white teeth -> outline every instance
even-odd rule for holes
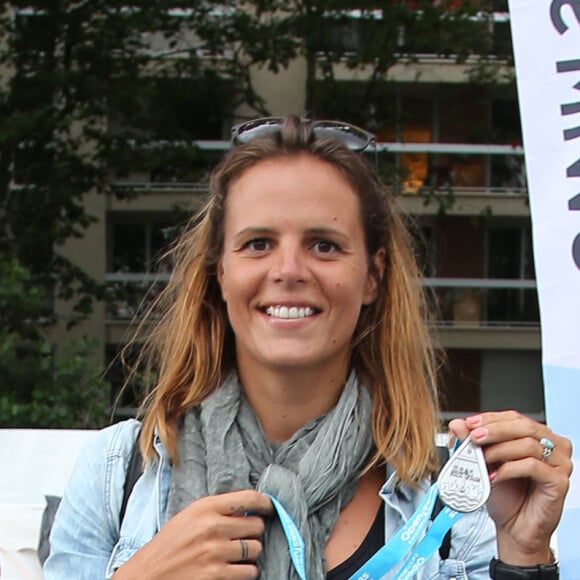
[[[307,307],[298,307],[276,306],[271,306],[266,309],[266,313],[271,317],[287,319],[297,319],[306,317],[310,316],[314,314],[314,309]]]

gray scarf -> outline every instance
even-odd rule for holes
[[[168,500],[167,517],[171,517],[195,500],[210,495],[250,488],[271,494],[279,500],[291,515],[303,536],[306,550],[306,568],[308,580],[321,580],[326,577],[324,548],[340,511],[351,499],[355,491],[358,475],[372,448],[370,427],[371,397],[352,372],[337,404],[329,413],[310,421],[282,444],[269,443],[255,414],[244,396],[236,374],[232,373],[218,390],[200,405],[187,411],[179,428],[179,465],[173,468]],[[258,561],[262,580],[297,580],[298,576],[293,569],[285,536],[277,518],[267,518],[263,543],[264,549]]]

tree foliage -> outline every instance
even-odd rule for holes
[[[487,0],[387,0],[380,2],[364,0],[256,0],[250,2],[269,33],[266,43],[260,44],[261,56],[273,71],[277,71],[295,57],[300,56],[306,60],[306,110],[315,117],[340,117],[368,126],[373,124],[372,110],[384,93],[393,66],[398,63],[412,63],[424,56],[451,59],[459,63],[469,62],[471,78],[477,82],[495,83],[500,79],[512,57],[510,39],[493,32],[493,11],[507,11],[507,2]],[[359,90],[353,90],[354,83],[340,83],[339,64],[354,73],[352,78],[361,78]]]
[[[82,199],[88,190],[106,193],[112,177],[126,174],[129,168],[139,164],[152,166],[167,153],[161,148],[145,150],[140,146],[153,140],[202,138],[208,114],[202,110],[188,111],[190,123],[183,123],[184,114],[169,108],[171,91],[193,96],[202,91],[213,91],[214,111],[228,115],[242,100],[259,109],[260,103],[249,83],[247,63],[237,48],[240,31],[249,32],[250,25],[224,2],[217,10],[212,3],[165,2],[161,0],[134,0],[130,2],[110,0],[21,0],[0,3],[0,65],[2,72],[0,98],[0,254],[15,257],[29,268],[36,282],[51,292],[55,287],[62,297],[74,302],[76,315],[87,314],[93,297],[102,297],[102,289],[84,272],[59,254],[58,247],[71,238],[80,237],[94,218],[88,214]],[[199,153],[190,145],[181,162],[190,164]],[[116,195],[130,195],[128,191],[115,191]],[[183,108],[192,101],[183,99]]]
[[[87,360],[94,346],[90,340],[76,341],[67,352],[56,353],[45,337],[47,328],[53,323],[55,298],[70,301],[72,316],[67,322],[70,326],[90,313],[94,301],[105,297],[105,288],[59,251],[68,240],[82,237],[94,218],[87,209],[84,196],[91,191],[125,198],[134,194],[130,189],[110,188],[110,182],[144,166],[149,171],[177,164],[176,172],[195,163],[201,155],[191,140],[208,136],[204,132],[209,123],[221,123],[242,100],[258,110],[262,105],[250,87],[247,57],[239,53],[239,32],[249,30],[251,22],[235,13],[229,4],[166,2],[162,0],[18,0],[0,3],[0,314],[0,423],[16,425],[88,426],[103,423],[110,396],[109,388],[98,381],[99,372]],[[203,110],[209,101],[213,111]]]
[[[154,172],[156,167],[174,170],[173,178],[185,179],[202,154],[191,144],[194,139],[214,137],[242,103],[265,114],[265,106],[251,85],[250,67],[255,64],[278,72],[299,56],[307,62],[306,111],[313,116],[340,117],[372,127],[373,115],[394,63],[414,61],[420,53],[451,57],[461,61],[474,57],[474,74],[491,79],[493,66],[509,53],[509,48],[497,46],[487,24],[491,11],[503,3],[489,0],[390,0],[383,2],[363,0],[225,0],[219,3],[152,0],[19,0],[0,3],[0,119],[0,254],[16,257],[29,268],[36,281],[50,292],[56,287],[62,298],[73,301],[77,315],[87,314],[93,297],[101,298],[104,290],[80,269],[60,255],[57,248],[71,238],[80,237],[93,219],[82,202],[86,191],[110,192],[110,182],[136,168]],[[366,71],[356,87],[337,78],[339,64],[353,71]],[[115,196],[132,195],[129,189],[114,189]]]
[[[90,312],[94,300],[106,298],[104,288],[58,250],[69,240],[82,237],[95,218],[86,210],[86,192],[127,197],[137,194],[129,188],[114,185],[137,170],[162,181],[198,181],[212,161],[194,145],[194,140],[222,137],[241,104],[261,115],[269,112],[252,85],[252,67],[262,67],[279,73],[298,57],[306,62],[306,112],[314,117],[341,118],[375,130],[386,108],[384,96],[394,64],[414,62],[423,54],[469,62],[476,82],[487,83],[496,81],[500,64],[511,58],[510,46],[499,45],[490,30],[491,11],[504,8],[502,0],[246,0],[187,2],[183,0],[0,0],[0,260],[3,264],[0,283],[0,318],[4,324],[0,338],[0,413],[9,414],[18,422],[27,414],[36,414],[42,424],[42,406],[67,397],[54,385],[93,384],[78,356],[90,347],[78,343],[65,358],[56,358],[43,338],[44,327],[52,322],[54,297],[71,302],[71,325]],[[6,384],[24,384],[20,393],[6,398]],[[340,71],[347,68],[360,82],[343,83]],[[73,412],[77,404],[72,400],[62,405]]]
[[[80,339],[71,344],[69,350],[57,354],[49,341],[43,338],[41,329],[45,321],[46,308],[44,290],[34,284],[30,272],[15,260],[0,260],[0,427],[68,427],[81,428],[98,427],[107,423],[110,393],[110,386],[101,381],[101,371],[89,362],[89,356],[94,345],[90,339]]]

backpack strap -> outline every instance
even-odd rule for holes
[[[123,496],[122,502],[119,514],[119,526],[121,526],[124,518],[129,498],[136,482],[143,473],[143,460],[139,445],[139,438],[140,430],[139,430],[134,441],[129,461],[127,468],[126,477],[124,485]]]

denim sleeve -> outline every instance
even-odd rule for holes
[[[452,528],[450,556],[447,560],[441,561],[439,578],[462,580],[489,580],[489,562],[497,554],[495,525],[489,516],[486,509],[483,508],[475,512],[464,515]]]
[[[102,430],[85,445],[78,458],[64,493],[50,536],[50,555],[44,567],[45,580],[96,580],[104,578],[108,562],[119,535],[119,512],[122,501],[126,469],[134,441],[139,429],[139,423],[133,419],[112,426]]]

